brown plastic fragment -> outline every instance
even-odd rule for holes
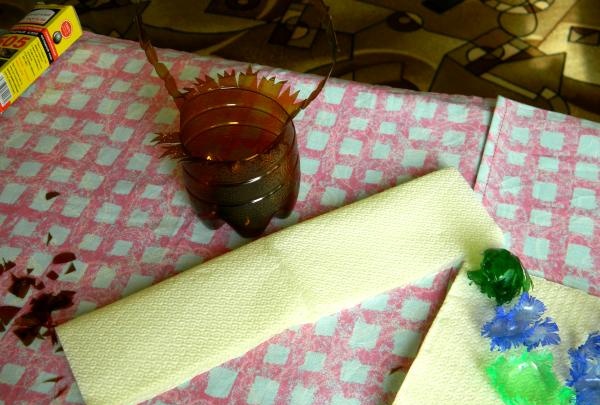
[[[58,279],[59,275],[55,271],[51,271],[45,276],[52,280],[54,280]]]
[[[0,309],[0,318],[1,324],[5,325],[9,324],[19,311],[21,309],[19,307],[11,306],[1,306]]]
[[[48,191],[45,196],[46,200],[50,200],[60,195],[60,193],[55,191]]]
[[[20,298],[24,298],[27,294],[31,286],[35,286],[36,282],[35,278],[29,277],[17,277],[11,274],[12,282],[8,289],[10,293]]]
[[[50,378],[48,379],[43,381],[43,383],[48,383],[53,382],[55,383],[59,381],[64,377],[60,376],[56,376],[58,377]]]
[[[65,274],[69,274],[75,272],[76,270],[76,268],[74,264],[72,263],[70,263],[68,268],[66,272],[65,273]]]
[[[64,252],[57,254],[53,259],[52,264],[63,264],[71,262],[77,259],[74,253],[70,252]]]

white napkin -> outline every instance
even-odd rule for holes
[[[86,403],[92,405],[132,404],[148,399],[249,350],[290,326],[316,321],[320,318],[358,304],[365,299],[391,289],[403,286],[464,260],[477,263],[483,250],[501,244],[502,234],[459,173],[447,168],[258,240],[103,308],[57,327],[59,337]]]

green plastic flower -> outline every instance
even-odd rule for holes
[[[498,305],[509,302],[515,297],[519,295],[523,292],[529,291],[533,286],[531,278],[520,262],[519,258],[507,250],[497,248],[486,250],[479,269],[474,271],[470,271],[466,274],[470,280],[479,286],[480,290],[489,297],[495,299]]]
[[[575,394],[573,390],[560,384],[553,370],[553,357],[551,353],[546,351],[538,352],[531,352],[525,351],[519,354],[510,356],[499,356],[486,370],[491,383],[506,405],[570,405],[575,404]]]

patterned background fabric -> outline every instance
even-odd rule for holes
[[[225,227],[211,232],[195,219],[180,181],[179,169],[172,161],[159,159],[161,151],[149,144],[155,133],[177,129],[177,112],[137,44],[88,33],[0,118],[0,156],[0,257],[15,261],[16,267],[0,275],[0,308],[16,308],[16,314],[3,309],[0,319],[0,404],[39,403],[83,403],[64,356],[44,333],[25,346],[14,333],[16,320],[27,315],[35,300],[62,291],[74,291],[73,305],[54,314],[54,321],[61,322],[109,303],[248,241]],[[592,271],[598,265],[599,209],[600,125],[501,99],[499,105],[482,98],[414,92],[333,79],[314,103],[294,120],[298,135],[302,175],[298,205],[289,219],[273,221],[268,233],[441,167],[455,166],[483,197],[484,205],[506,233],[512,249],[537,273],[598,295],[598,275]],[[357,307],[281,333],[240,358],[228,362],[152,400],[149,404],[303,404],[353,405],[390,403],[445,293],[451,273],[447,271],[416,285],[377,296]],[[235,62],[165,50],[158,52],[183,87],[199,75],[246,66]],[[305,98],[319,81],[316,77],[276,70],[277,77],[286,78]],[[77,257],[73,272],[67,264],[51,265],[54,254],[71,250]],[[35,281],[21,298],[14,294],[14,276],[22,281],[28,276]],[[45,198],[46,191],[58,191],[62,194],[50,201]],[[46,244],[47,233],[54,237]]]
[[[418,90],[492,97],[499,95],[542,108],[600,121],[600,8],[595,0],[328,0],[338,35],[341,52],[334,76],[365,82]],[[329,48],[317,15],[308,11],[303,0],[153,0],[149,2],[128,0],[53,0],[54,3],[75,4],[85,27],[97,33],[132,39],[137,35],[130,21],[136,9],[141,10],[150,36],[157,46],[220,56],[232,60],[246,61],[303,72],[325,74],[329,60]],[[33,6],[34,0],[20,1],[0,0],[1,19],[7,26],[16,19],[9,17]]]
[[[177,129],[177,111],[136,43],[87,34],[0,118],[0,133],[11,135],[0,139],[0,257],[17,262],[17,269],[0,275],[0,304],[20,309],[0,333],[0,390],[7,405],[23,400],[46,403],[59,393],[62,402],[78,403],[82,401],[63,354],[46,339],[36,339],[27,347],[14,335],[16,318],[27,314],[33,300],[47,293],[75,291],[74,306],[55,313],[55,321],[60,322],[102,306],[246,242],[227,226],[212,232],[196,219],[180,181],[180,170],[173,161],[159,159],[161,151],[149,143],[156,132]],[[293,121],[297,130],[302,172],[299,200],[290,218],[273,221],[268,233],[447,165],[457,167],[470,183],[474,184],[493,105],[485,99],[397,90],[332,79],[319,98]],[[348,405],[390,403],[445,292],[450,274],[446,272],[415,286],[381,295],[355,308],[285,332],[253,350],[149,402],[157,404],[272,404],[279,403]],[[245,64],[169,51],[159,51],[182,88],[200,74],[244,68]],[[30,289],[22,299],[10,292],[12,273],[26,278],[26,268],[34,268],[29,276],[45,283],[45,290]],[[318,78],[276,70],[277,78],[288,79],[304,99],[318,83]],[[67,265],[51,265],[53,255],[62,251],[72,251],[77,257],[73,273]],[[44,196],[51,190],[62,194],[49,202]],[[49,278],[53,271],[59,275],[56,281]],[[46,233],[54,235],[46,246]]]
[[[27,313],[33,300],[49,292],[76,291],[73,306],[54,314],[58,323],[103,305],[247,242],[226,227],[210,232],[194,218],[173,162],[157,159],[161,152],[148,144],[156,132],[176,129],[177,112],[136,44],[88,34],[0,118],[0,257],[17,262],[15,269],[0,275],[0,306],[18,308],[14,317],[0,316],[0,404],[33,403],[83,403],[63,354],[45,337],[25,347],[14,334],[15,319]],[[268,233],[443,166],[456,166],[482,196],[485,205],[505,232],[511,247],[536,273],[598,295],[600,286],[597,273],[599,236],[600,125],[500,99],[499,104],[480,98],[414,92],[333,80],[306,112],[295,118],[303,170],[299,201],[290,219],[274,221]],[[330,1],[342,51],[337,76],[407,88],[493,96],[499,93],[530,104],[598,119],[597,35],[600,18],[593,0],[535,1],[538,23],[533,35],[517,29],[532,22],[531,10],[506,7],[516,1],[457,1],[446,10],[431,11],[438,2],[391,1]],[[358,307],[282,333],[250,352],[148,402],[154,404],[317,404],[350,405],[390,403],[445,293],[450,273],[445,271],[436,278],[374,298]],[[295,1],[155,1],[141,4],[150,35],[158,45],[320,74],[328,62],[327,45],[314,20],[301,13],[305,6]],[[118,1],[75,1],[83,23],[91,30],[115,36],[135,37],[130,21],[136,2]],[[159,52],[182,86],[201,74],[213,74],[244,64],[170,51]],[[32,285],[22,299],[10,292],[11,273],[27,278],[27,268],[33,269],[29,276],[45,284],[39,291]],[[307,96],[318,80],[305,75],[275,71]],[[1,0],[3,24],[34,2]],[[66,265],[50,265],[54,254],[67,250],[76,253],[75,272]],[[43,195],[53,189],[62,194],[49,202]],[[54,239],[46,245],[48,231]]]

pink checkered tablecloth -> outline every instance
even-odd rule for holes
[[[177,129],[177,111],[136,44],[86,33],[0,120],[0,257],[17,265],[0,276],[0,404],[45,403],[83,403],[65,357],[49,339],[37,337],[27,347],[15,336],[15,324],[42,295],[74,290],[74,306],[52,313],[58,323],[113,301],[247,242],[225,227],[213,232],[205,228],[191,212],[175,163],[157,159],[161,152],[149,144],[155,133]],[[484,202],[504,230],[513,249],[536,271],[549,278],[598,293],[600,282],[597,271],[599,236],[597,207],[600,125],[547,112],[500,99],[492,118],[495,103],[480,98],[412,92],[331,79],[319,98],[296,119],[302,175],[299,200],[289,219],[273,221],[268,233],[442,167],[455,166],[483,197]],[[148,402],[154,404],[317,404],[350,405],[390,403],[445,293],[450,270],[408,288],[377,296],[360,306],[284,332],[251,351]],[[235,62],[165,50],[158,52],[183,87],[201,74],[215,75],[226,69],[245,67]],[[280,78],[285,78],[306,97],[318,81],[316,77],[269,69]],[[66,265],[50,264],[55,254],[66,251],[76,254],[75,272]],[[35,279],[21,299],[10,288],[15,277]],[[47,191],[59,191],[59,197],[46,201]],[[47,234],[54,236],[47,246]]]
[[[507,246],[522,258],[525,265],[533,274],[586,291],[600,297],[600,178],[600,124],[553,112],[543,110],[500,97],[497,102],[475,188],[483,197],[483,202],[504,232]]]

